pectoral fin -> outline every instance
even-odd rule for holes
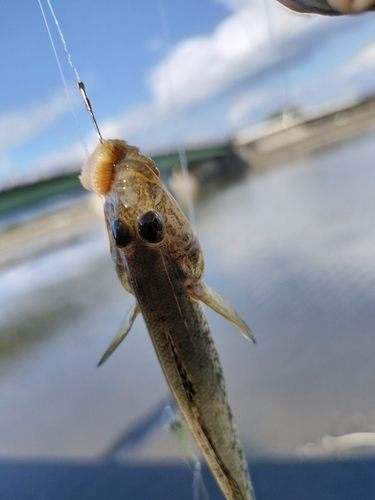
[[[234,324],[247,339],[255,343],[255,339],[250,329],[232,305],[227,301],[215,290],[204,283],[201,283],[192,289],[190,293],[193,298],[199,300]]]
[[[129,310],[121,324],[119,331],[102,357],[97,366],[99,366],[103,364],[125,338],[129,332],[136,318],[140,312],[140,309],[138,303],[135,303],[130,310]]]

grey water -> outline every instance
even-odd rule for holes
[[[253,330],[257,341],[255,346],[246,341],[234,327],[211,311],[207,311],[213,334],[223,365],[228,391],[247,457],[278,457],[325,456],[334,453],[374,453],[372,446],[337,450],[327,449],[325,437],[375,431],[375,345],[374,341],[375,311],[375,167],[375,135],[369,134],[288,165],[278,165],[211,195],[197,206],[197,229],[206,258],[206,281],[232,302]],[[0,271],[0,331],[2,336],[27,334],[31,338],[11,355],[0,359],[0,456],[6,458],[92,459],[105,456],[125,434],[150,417],[150,412],[168,398],[169,393],[142,319],[138,319],[124,342],[104,365],[97,370],[96,364],[112,339],[133,300],[119,285],[111,262],[103,222],[99,221],[91,233],[65,247]],[[152,433],[130,452],[129,460],[182,460],[179,445],[161,424],[159,432]]]

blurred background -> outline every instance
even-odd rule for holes
[[[91,99],[103,137],[124,139],[155,159],[165,183],[185,207],[186,184],[181,172],[179,151],[185,151],[191,175],[187,188],[194,198],[196,229],[206,256],[206,282],[225,296],[239,311],[255,333],[257,346],[247,343],[234,327],[211,311],[207,312],[222,363],[234,412],[259,498],[322,499],[375,498],[374,466],[375,436],[374,362],[375,240],[375,13],[335,18],[293,14],[272,0],[54,1],[53,7],[74,63]],[[85,159],[98,143],[46,2],[42,1],[69,90],[68,99],[38,3],[22,0],[17,3],[3,2],[0,23],[2,72],[0,99],[0,491],[1,499],[98,498],[194,498],[193,472],[185,463],[188,457],[169,428],[175,409],[142,319],[138,318],[127,339],[99,370],[95,366],[114,336],[133,300],[120,286],[111,261],[100,201],[82,189],[77,176]],[[207,471],[202,469],[211,498],[221,498]]]

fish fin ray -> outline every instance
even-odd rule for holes
[[[234,307],[215,290],[211,287],[203,283],[200,283],[190,290],[190,295],[195,299],[200,301],[225,318],[236,326],[243,336],[252,342],[256,343],[253,333]]]
[[[126,315],[122,322],[118,332],[100,360],[97,366],[101,366],[109,357],[125,338],[129,332],[136,318],[141,311],[137,301],[131,308]]]

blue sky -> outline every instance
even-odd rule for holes
[[[286,106],[297,106],[307,110],[326,107],[345,100],[354,100],[375,91],[375,13],[333,19],[293,14],[272,0],[51,0],[74,63],[86,87],[104,137],[124,139],[150,153],[172,148],[177,144],[201,144],[218,141],[246,127],[252,126]],[[37,0],[18,0],[16,8],[14,2],[2,0],[0,21],[0,51],[2,62],[2,77],[0,81],[0,187],[51,175],[55,172],[77,167],[85,158],[85,151],[59,72]],[[74,73],[70,68],[45,0],[43,0],[81,131],[90,152],[98,141],[77,89]]]

